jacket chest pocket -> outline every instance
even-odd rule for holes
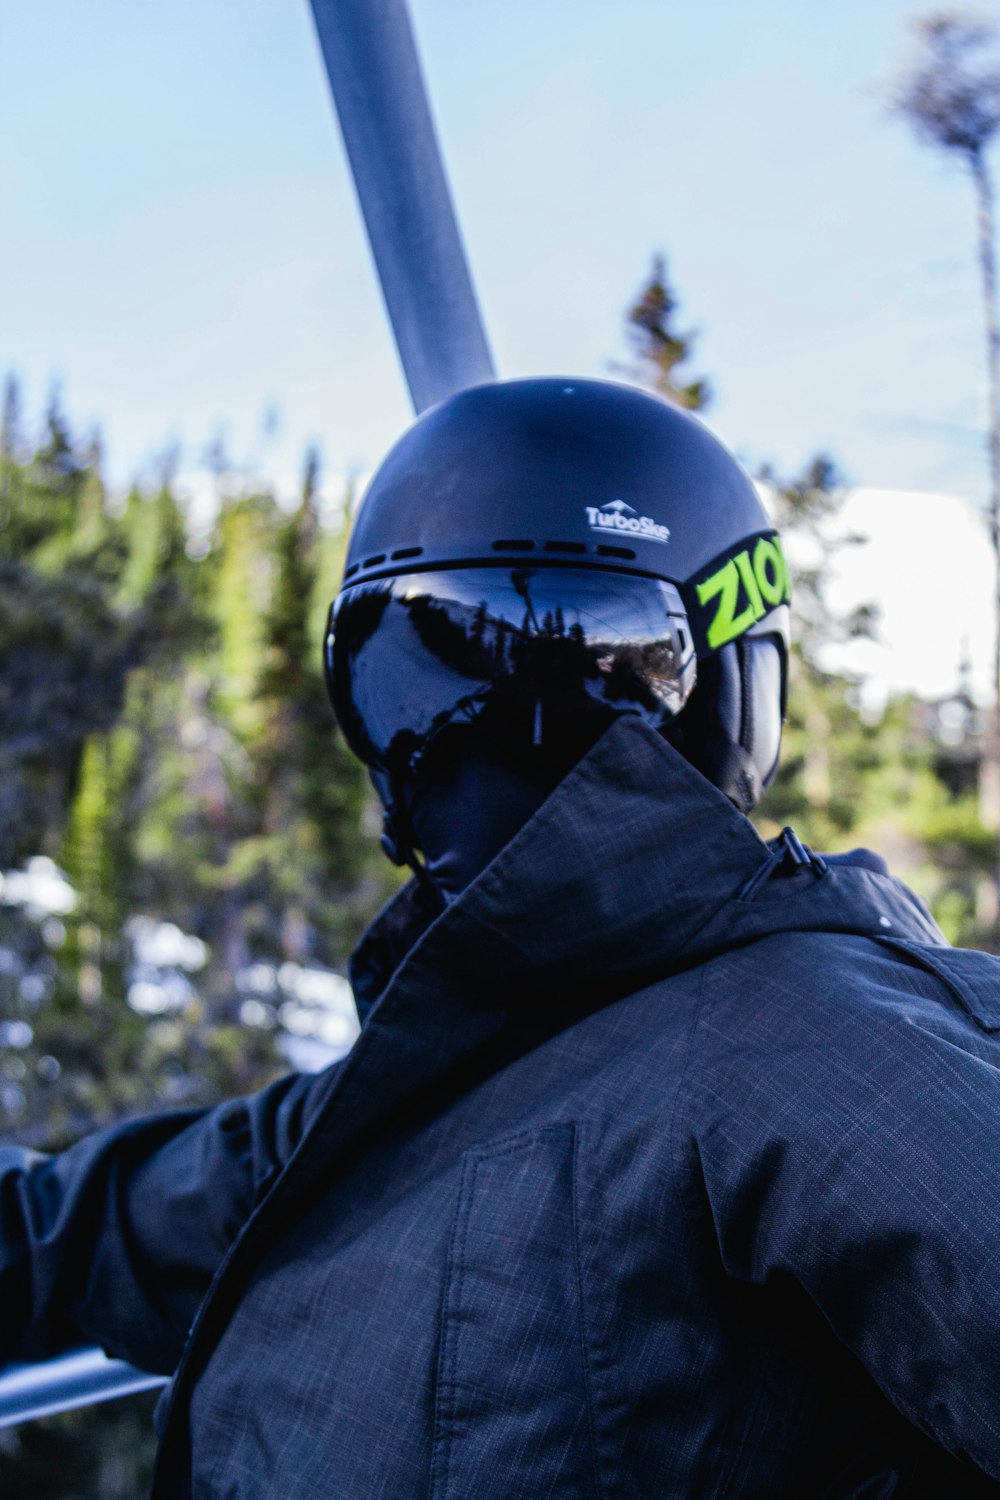
[[[575,1183],[576,1127],[567,1123],[521,1134],[467,1154],[450,1246],[439,1355],[430,1500],[565,1500],[596,1496],[584,1306],[580,1282]]]

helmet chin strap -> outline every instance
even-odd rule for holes
[[[732,740],[720,729],[714,729],[707,737],[701,756],[694,764],[733,804],[743,814],[749,814],[759,801],[762,791],[760,772],[751,754],[741,745]]]
[[[472,732],[461,733],[446,753],[427,757],[412,777],[403,778],[385,771],[372,771],[372,779],[384,807],[382,849],[395,864],[408,865],[421,885],[435,893],[437,900],[447,903],[459,895],[532,816],[562,778],[563,769],[528,766],[500,756]]]
[[[383,823],[380,838],[380,847],[390,861],[399,867],[408,866],[425,894],[431,896],[436,905],[442,905],[442,894],[432,879],[425,864],[420,858],[414,846],[415,836],[408,814],[405,783],[393,773],[371,768],[370,776],[383,807]]]

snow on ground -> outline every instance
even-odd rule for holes
[[[351,989],[345,977],[321,965],[257,961],[236,975],[240,1020],[245,1026],[275,1029],[277,1047],[293,1069],[317,1072],[349,1051],[360,1030]],[[125,924],[130,953],[126,966],[127,1002],[138,1013],[151,1016],[182,1012],[198,995],[193,977],[206,965],[211,954],[206,943],[174,924],[138,913]],[[29,921],[39,926],[48,948],[59,948],[67,935],[60,919],[74,910],[78,897],[64,874],[50,859],[40,856],[28,860],[23,869],[0,872],[0,904],[20,909]],[[46,999],[52,988],[52,959],[46,956],[36,970],[12,949],[0,945],[0,971],[29,1011]],[[31,1045],[34,1030],[27,1019],[0,1020],[0,1046],[19,1050]]]

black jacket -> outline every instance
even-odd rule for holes
[[[345,1062],[201,1115],[157,1117],[95,1136],[50,1162],[13,1163],[0,1179],[0,1289],[5,1357],[40,1357],[85,1338],[151,1369],[179,1368],[165,1421],[156,1496],[200,1500],[528,1500],[935,1496],[935,1500],[1000,1494],[1000,1118],[1000,963],[947,947],[918,900],[876,870],[801,862],[794,844],[771,851],[725,800],[650,730],[620,720],[460,899],[411,942]],[[406,895],[367,944],[367,980],[404,939]]]

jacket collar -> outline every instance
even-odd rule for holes
[[[438,983],[459,972],[473,977],[477,994],[515,993],[526,982],[603,988],[607,996],[776,931],[823,930],[944,941],[921,902],[899,882],[873,868],[817,863],[784,871],[774,844],[766,844],[747,820],[664,739],[633,717],[617,720],[474,882],[436,920],[425,910],[413,883],[402,891],[367,933],[351,966],[360,1008],[366,1014],[395,969],[398,981],[429,944],[442,966]]]
[[[318,1180],[329,1182],[358,1159],[364,1141],[430,1116],[588,1013],[661,978],[771,933],[812,930],[944,942],[922,905],[899,883],[875,870],[810,864],[783,875],[776,852],[682,757],[641,722],[619,720],[467,890],[433,921],[420,911],[408,886],[374,926],[354,969],[379,994],[359,996],[366,1018],[361,1036],[345,1061],[328,1070],[310,1100],[309,1120],[255,1233],[263,1237],[309,1199]]]
[[[434,1116],[514,1059],[590,1011],[648,982],[767,934],[814,929],[943,942],[920,903],[895,881],[871,868],[802,866],[788,876],[748,822],[665,742],[635,719],[619,720],[461,897],[432,921],[408,886],[373,926],[354,964],[360,988],[379,992],[360,1039],[344,1061],[326,1070],[308,1096],[297,1146],[255,1211],[219,1275],[173,1390],[172,1411],[182,1409],[182,1390],[196,1377],[200,1355],[230,1312],[250,1265],[323,1191],[366,1162],[363,1150]]]

